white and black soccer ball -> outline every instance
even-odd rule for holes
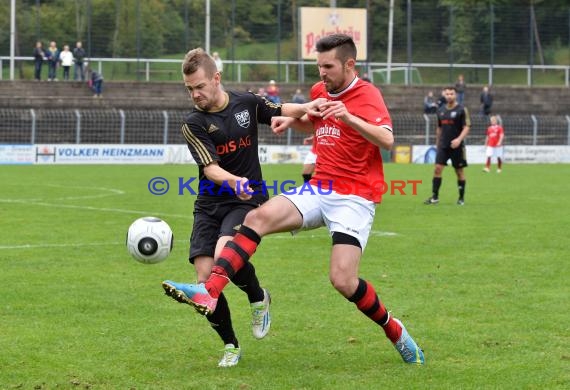
[[[173,245],[173,234],[171,229],[167,223],[159,218],[149,216],[138,219],[131,224],[128,230],[126,241],[126,245],[129,252],[135,260],[142,263],[149,264],[153,264],[161,262],[165,260],[171,252]]]

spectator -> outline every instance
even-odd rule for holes
[[[296,89],[295,93],[292,97],[291,101],[293,102],[291,103],[299,103],[301,104],[306,102],[306,98],[302,92],[300,88]]]
[[[85,51],[82,47],[82,42],[77,40],[76,45],[73,51],[73,55],[75,64],[74,69],[74,80],[79,81],[77,80],[85,81],[84,60],[86,55]]]
[[[34,61],[34,76],[35,80],[40,81],[41,79],[41,72],[43,63],[45,56],[42,43],[41,41],[37,41],[35,47],[33,51]]]
[[[368,73],[363,73],[362,77],[361,78],[363,81],[372,82],[370,77],[369,77]]]
[[[60,59],[63,70],[63,80],[67,81],[68,79],[69,81],[69,73],[70,69],[73,64],[73,55],[71,51],[69,50],[69,46],[65,44],[63,50],[60,54]]]
[[[427,114],[435,114],[438,108],[438,103],[435,98],[432,91],[429,91],[427,95],[424,98],[424,113]]]
[[[223,73],[223,62],[221,58],[220,57],[218,52],[213,52],[212,56],[216,65],[217,70],[220,74]]]
[[[456,90],[457,94],[457,103],[461,105],[465,104],[464,103],[464,96],[466,85],[465,83],[463,74],[459,74],[456,82],[455,85]]]
[[[491,114],[491,110],[493,103],[493,97],[489,90],[488,86],[484,86],[482,92],[480,96],[481,109],[480,113],[487,116]]]
[[[257,95],[259,95],[259,96],[267,98],[267,94],[265,88],[263,87],[259,87],[258,90]]]
[[[45,52],[48,63],[48,81],[57,81],[56,75],[56,71],[57,65],[59,61],[60,52],[56,45],[56,41],[51,41],[49,46],[46,52]]]
[[[94,93],[93,97],[97,97],[100,98],[102,97],[103,81],[103,75],[100,73],[93,70],[88,67],[87,70],[88,75],[89,73],[89,85],[92,90]]]
[[[270,81],[266,89],[266,98],[270,101],[274,103],[279,104],[281,103],[281,101],[279,93],[279,88],[276,83],[275,80],[270,80]]]
[[[447,104],[447,100],[445,96],[445,90],[442,90],[441,93],[441,95],[437,102],[438,109],[446,105]]]

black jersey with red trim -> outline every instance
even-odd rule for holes
[[[446,104],[440,108],[437,114],[438,121],[438,125],[441,129],[441,134],[440,132],[438,147],[443,148],[447,148],[451,146],[451,141],[459,136],[465,126],[471,127],[471,121],[468,109],[462,105],[457,104],[452,108],[449,109]]]
[[[260,184],[251,187],[255,192],[262,188],[262,173],[258,153],[258,123],[270,125],[272,116],[281,116],[281,105],[270,102],[264,98],[249,92],[243,92],[227,91],[227,103],[220,109],[216,111],[203,111],[196,107],[186,118],[182,126],[182,132],[191,153],[199,168],[199,180],[210,185],[207,191],[200,191],[197,199],[214,197],[235,198],[235,194],[230,190],[227,183],[221,186],[208,181],[204,174],[204,167],[215,161],[223,169],[237,176],[248,178],[251,182]]]

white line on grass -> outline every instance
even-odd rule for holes
[[[8,245],[0,245],[0,250],[30,249],[47,248],[85,247],[106,246],[126,245],[123,241],[119,242],[93,243],[68,243],[52,244],[48,243],[38,244],[30,244]],[[294,236],[294,239],[311,239],[324,237],[324,235],[312,234],[305,234],[301,233],[298,235]],[[398,234],[393,232],[372,231],[370,235],[379,236],[395,236]],[[284,234],[279,235],[269,235],[263,239],[292,239],[291,235]],[[189,240],[175,240],[175,243],[187,243]]]
[[[109,212],[132,214],[145,215],[164,216],[182,218],[187,218],[191,216],[190,214],[186,215],[172,214],[167,214],[160,212],[147,211],[139,210],[133,210],[113,208],[101,208],[89,206],[71,205],[57,204],[45,202],[37,201],[22,200],[10,199],[0,199],[0,202],[9,203],[14,203],[47,207],[60,208],[79,209],[92,211]]]
[[[326,230],[321,230],[324,232],[321,234],[308,234],[305,232],[300,232],[294,236],[295,239],[308,238],[321,238],[329,235]],[[399,234],[394,232],[378,231],[371,231],[369,236],[374,236],[379,237],[384,236],[389,237],[396,236]],[[268,238],[275,239],[285,239],[283,238],[291,239],[291,235],[284,233],[286,234],[275,235],[271,235],[264,237],[264,240]]]
[[[66,243],[52,244],[48,243],[36,244],[30,244],[8,245],[0,245],[0,250],[28,249],[49,248],[87,247],[108,246],[116,246],[120,245],[124,247],[125,243],[123,240],[119,242],[90,243]],[[188,240],[175,240],[175,243],[180,243],[180,244],[188,242]]]
[[[32,244],[10,245],[0,245],[0,250],[13,249],[27,249],[48,248],[52,248],[63,247],[61,248],[70,247],[82,247],[105,246],[112,246],[120,244],[124,246],[124,242],[118,243],[117,241],[112,243],[83,243],[63,244],[65,243],[59,244],[48,244],[50,243],[42,244]]]

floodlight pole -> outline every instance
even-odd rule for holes
[[[15,17],[16,13],[16,7],[15,0],[11,0],[11,5],[10,24],[11,22],[10,31],[10,80],[14,80],[14,73],[15,43],[15,35],[16,31],[15,27],[16,19]]]
[[[393,29],[394,7],[394,0],[390,0],[389,17],[389,21],[388,42],[387,65],[387,79],[386,77],[387,84],[391,84],[391,73],[392,53],[393,33]]]
[[[210,0],[206,0],[205,30],[205,51],[210,54]]]

